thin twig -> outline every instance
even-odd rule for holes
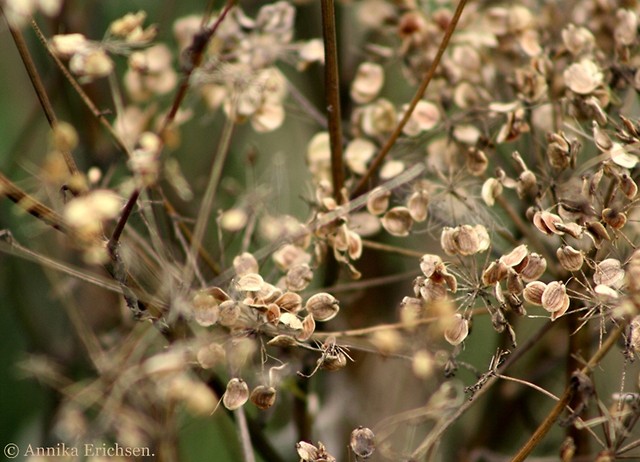
[[[51,128],[55,129],[58,124],[58,121],[44,85],[37,70],[25,41],[21,31],[9,24],[9,28],[30,80],[33,86],[39,101]],[[61,152],[70,174],[75,175],[79,173],[78,168],[70,152],[66,149]]]
[[[342,191],[344,180],[344,170],[342,148],[342,136],[338,64],[335,16],[335,5],[333,0],[322,0],[322,23],[324,43],[325,59],[325,97],[327,108],[328,123],[330,142],[333,194],[337,203],[343,202]]]
[[[523,462],[533,450],[542,440],[554,424],[567,405],[569,404],[575,390],[572,385],[566,387],[560,399],[529,439],[521,448],[513,458],[511,462]],[[610,349],[614,346],[626,327],[626,323],[621,323],[609,336],[598,350],[581,370],[582,373],[587,374],[599,363]]]
[[[382,164],[382,162],[395,144],[403,129],[408,122],[415,109],[428,87],[433,77],[443,55],[448,46],[451,37],[457,25],[464,8],[468,0],[460,0],[454,13],[448,25],[434,59],[426,73],[425,76],[410,103],[402,118],[377,155],[371,163],[367,171],[362,177],[351,193],[349,197],[355,197],[363,193],[366,189],[369,181]]]
[[[424,252],[415,251],[413,250],[390,245],[373,241],[362,239],[362,243],[363,247],[369,248],[373,249],[406,256],[410,257],[421,258],[424,254]]]
[[[243,406],[234,411],[235,417],[236,417],[235,421],[238,428],[238,432],[242,449],[244,460],[244,462],[255,462],[255,456],[252,444],[249,430],[245,413]]]

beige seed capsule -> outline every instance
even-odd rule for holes
[[[551,313],[555,314],[558,317],[566,312],[570,303],[570,299],[566,292],[566,287],[562,282],[554,281],[547,285],[542,295],[541,300],[543,308]]]
[[[345,367],[347,363],[347,357],[342,351],[338,351],[333,353],[327,354],[320,359],[321,363],[320,368],[330,371],[336,371]]]
[[[489,265],[484,271],[482,275],[482,279],[483,283],[487,286],[493,285],[507,277],[508,266],[498,260],[496,260]]]
[[[593,239],[595,247],[598,249],[601,247],[604,240],[609,241],[611,240],[610,236],[603,225],[599,222],[594,221],[592,222],[588,222],[585,226],[588,233],[586,234]]]
[[[436,271],[440,271],[445,269],[444,264],[440,256],[432,254],[426,254],[421,257],[420,263],[420,267],[425,277],[430,278]]]
[[[449,343],[454,346],[458,345],[465,340],[469,333],[469,322],[467,319],[463,318],[461,314],[455,313],[450,319],[446,321],[446,326],[444,333],[445,340]]]
[[[277,335],[267,342],[267,345],[271,346],[284,347],[291,347],[297,345],[296,339],[290,335],[286,335],[282,334],[283,335]]]
[[[338,300],[330,294],[326,293],[318,293],[309,298],[306,303],[305,308],[313,316],[316,321],[324,322],[334,318],[339,313],[339,304]]]
[[[518,295],[522,292],[524,288],[524,284],[520,275],[514,270],[511,267],[508,272],[507,281],[507,290],[510,294],[514,295]]]
[[[223,405],[229,410],[234,410],[239,408],[246,403],[249,397],[249,389],[247,384],[242,378],[233,378],[228,382],[223,399]]]
[[[279,321],[281,313],[281,311],[278,305],[274,303],[272,303],[267,306],[267,309],[265,315],[267,322],[273,325],[277,325]]]
[[[539,211],[534,214],[533,219],[533,223],[536,227],[538,229],[545,234],[549,235],[554,234],[563,235],[561,234],[565,234],[556,227],[556,223],[562,224],[563,222],[562,218],[555,214],[545,211]]]
[[[277,394],[276,389],[270,386],[259,385],[251,392],[250,399],[253,404],[261,410],[265,410],[271,407],[275,403]]]
[[[545,258],[536,253],[531,253],[528,257],[528,262],[526,266],[520,271],[520,275],[524,282],[529,282],[534,281],[541,277],[545,272],[547,267],[547,263]]]
[[[233,262],[233,266],[235,271],[238,276],[241,276],[252,273],[258,273],[259,266],[257,261],[253,255],[247,252],[244,252],[234,258]]]
[[[263,279],[259,274],[255,273],[249,273],[240,277],[240,279],[236,282],[238,290],[242,291],[253,292],[258,292],[262,287],[264,283]]]
[[[241,310],[239,304],[232,300],[228,300],[220,304],[219,309],[219,316],[218,323],[223,326],[227,327],[231,327],[235,325],[239,318]]]
[[[563,246],[558,248],[556,252],[557,257],[562,267],[568,271],[579,271],[584,263],[584,256],[582,251],[577,250],[570,246]]]
[[[593,280],[596,285],[601,284],[616,288],[621,284],[625,276],[625,272],[621,267],[621,263],[618,259],[610,258],[596,264],[595,273],[594,271]]]
[[[615,209],[611,208],[605,208],[602,212],[602,218],[605,223],[610,226],[614,229],[621,229],[625,225],[627,221],[627,217],[625,213]]]
[[[391,194],[389,190],[384,187],[379,186],[372,190],[369,195],[367,199],[367,209],[371,214],[376,215],[380,215],[386,212],[389,206],[389,201]]]
[[[555,225],[558,230],[567,234],[577,239],[581,238],[584,231],[584,227],[573,222],[566,223],[562,223],[556,222]]]
[[[302,309],[302,298],[299,294],[292,292],[286,292],[276,299],[274,303],[278,305],[281,310],[293,313],[296,313]]]
[[[375,452],[375,435],[371,429],[360,426],[352,431],[350,439],[350,446],[356,457],[363,459],[369,458]]]
[[[620,178],[620,188],[625,195],[629,199],[634,199],[638,192],[638,187],[634,180],[627,174],[622,174]]]
[[[540,306],[542,305],[542,296],[547,286],[544,282],[538,281],[533,281],[526,285],[523,291],[523,296],[526,301],[532,304]]]
[[[296,292],[301,291],[308,287],[313,278],[313,272],[307,263],[303,263],[291,267],[287,272],[285,278],[285,282],[287,289]]]
[[[458,254],[463,255],[473,255],[479,251],[480,243],[480,238],[475,228],[469,225],[463,225],[457,228],[457,234],[455,235],[455,239],[457,246]]]
[[[528,253],[528,249],[526,245],[522,244],[513,249],[512,251],[507,254],[500,257],[500,262],[509,267],[515,267],[521,263]]]
[[[296,339],[300,341],[305,341],[309,339],[314,332],[316,326],[314,318],[312,314],[308,314],[302,321],[302,331],[296,335]]]
[[[428,212],[429,198],[428,192],[425,190],[414,191],[407,201],[407,207],[413,220],[416,222],[422,222],[426,220]]]
[[[390,235],[402,237],[409,235],[410,232],[413,225],[413,220],[410,211],[406,207],[398,206],[386,212],[381,220],[381,224]]]

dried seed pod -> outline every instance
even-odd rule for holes
[[[296,331],[302,331],[303,327],[302,323],[298,317],[294,314],[287,312],[281,314],[278,320],[281,324],[290,329]]]
[[[618,292],[614,289],[608,286],[601,284],[594,286],[594,292],[600,300],[606,301],[611,299],[615,299],[619,298]]]
[[[575,156],[575,152],[572,152],[572,144],[562,131],[558,133],[549,133],[547,136],[548,143],[546,154],[551,166],[559,170],[563,170],[569,167],[572,157]]]
[[[389,201],[391,194],[389,190],[382,186],[378,186],[372,190],[369,194],[367,198],[367,209],[371,214],[376,215],[380,215],[386,212],[389,206]]]
[[[519,274],[514,270],[511,267],[508,272],[507,281],[507,289],[509,293],[514,295],[518,295],[522,292],[524,288],[524,284]]]
[[[461,255],[466,256],[475,254],[486,250],[490,244],[490,239],[486,228],[482,225],[464,225],[454,228],[444,227],[441,236],[441,245],[446,254],[453,255]]]
[[[313,272],[307,263],[303,263],[291,267],[287,272],[285,278],[285,282],[287,289],[296,292],[301,291],[308,287],[309,284],[313,278]]]
[[[555,314],[556,318],[563,314],[568,308],[570,303],[570,299],[566,292],[566,287],[562,282],[554,281],[547,285],[542,295],[541,300],[543,308],[551,313]]]
[[[420,263],[420,267],[422,271],[426,278],[430,278],[436,271],[441,271],[445,269],[444,264],[440,256],[433,254],[426,254],[421,257]]]
[[[237,276],[243,276],[247,274],[254,273],[258,273],[259,266],[257,261],[253,255],[247,252],[244,252],[234,258],[233,262],[233,266]]]
[[[489,265],[484,271],[482,275],[482,279],[483,283],[487,286],[493,285],[507,277],[508,267],[501,260],[496,260]]]
[[[296,335],[296,339],[303,342],[309,339],[314,332],[316,324],[314,318],[312,314],[308,314],[302,321],[302,331]]]
[[[514,293],[512,293],[507,296],[507,305],[513,312],[519,316],[523,316],[526,315],[526,310],[524,309],[522,301],[519,296]]]
[[[429,199],[429,195],[427,190],[421,189],[423,190],[416,191],[411,195],[407,201],[407,207],[412,219],[416,222],[422,222],[426,220],[428,211]]]
[[[545,211],[539,211],[534,214],[533,220],[533,224],[542,232],[547,235],[556,234],[563,235],[561,234],[565,234],[556,227],[556,223],[564,223],[561,217],[555,214]]]
[[[627,221],[627,217],[625,213],[613,208],[605,208],[602,212],[602,218],[605,223],[610,226],[614,229],[621,229],[625,225]]]
[[[488,165],[488,159],[485,152],[475,147],[470,147],[467,151],[466,163],[466,167],[473,176],[482,176],[487,169]]]
[[[634,199],[637,194],[638,190],[638,186],[630,175],[623,173],[620,178],[620,188],[625,195],[629,199]]]
[[[640,316],[635,316],[631,321],[629,327],[630,332],[629,337],[629,344],[631,349],[635,352],[640,352]]]
[[[375,435],[371,429],[360,426],[352,431],[350,439],[350,446],[355,455],[360,458],[365,459],[369,458],[375,450]]]
[[[505,265],[509,267],[515,267],[519,265],[528,254],[528,250],[527,245],[523,244],[513,249],[512,251],[507,254],[500,257],[499,261]]]
[[[584,231],[584,227],[577,224],[573,222],[566,223],[562,223],[556,222],[555,225],[558,230],[567,234],[577,239],[581,237]]]
[[[200,291],[193,296],[192,303],[192,310],[193,316],[197,323],[205,327],[215,324],[219,320],[220,311],[218,303],[214,297],[205,291]]]
[[[293,336],[281,334],[274,337],[266,343],[270,346],[285,347],[291,347],[297,345],[296,339]]]
[[[425,302],[433,302],[445,300],[447,296],[446,288],[444,284],[434,282],[432,279],[426,279],[419,287],[419,294]]]
[[[636,250],[631,256],[627,265],[626,278],[626,283],[628,287],[630,293],[636,296],[640,291],[640,250]]]
[[[577,250],[570,246],[561,246],[556,252],[557,257],[562,267],[568,271],[579,271],[584,263],[584,256],[583,251]]]
[[[447,342],[454,346],[458,345],[465,340],[469,333],[469,322],[467,319],[463,318],[461,314],[456,313],[446,321],[446,327],[444,331],[444,335]]]
[[[281,314],[281,313],[280,309],[278,305],[274,303],[272,303],[267,306],[266,314],[265,312],[266,320],[267,322],[274,325],[277,325],[279,321]]]
[[[598,249],[600,248],[604,240],[610,241],[611,239],[609,235],[604,226],[601,222],[592,221],[585,224],[588,236],[590,236],[594,242],[595,247]]]
[[[362,62],[359,66],[352,84],[350,92],[351,98],[357,103],[362,104],[371,102],[378,94],[384,83],[384,69],[379,64],[371,62]]]
[[[296,443],[296,449],[301,461],[306,462],[315,462],[318,458],[318,448],[311,444],[304,441],[299,441],[301,442]]]
[[[238,290],[248,292],[256,292],[260,291],[264,283],[263,278],[259,274],[255,273],[250,273],[242,276],[240,278],[236,283]]]
[[[503,186],[501,182],[495,178],[488,178],[483,184],[481,192],[481,196],[486,205],[492,207],[495,203],[495,198],[501,195],[503,190]]]
[[[528,257],[528,262],[526,266],[520,271],[520,275],[524,282],[529,282],[537,280],[545,272],[547,267],[547,263],[545,258],[536,253],[531,253]]]
[[[316,321],[324,322],[334,318],[339,313],[339,303],[337,299],[330,294],[326,293],[318,293],[309,298],[306,303],[305,308],[313,316]]]
[[[275,403],[277,394],[276,389],[270,386],[259,385],[251,392],[250,399],[253,404],[261,410],[265,410],[271,407]]]
[[[228,300],[220,304],[219,309],[219,316],[218,323],[223,326],[228,327],[233,327],[237,322],[241,313],[241,309],[239,304],[232,300]]]
[[[234,410],[239,408],[245,404],[249,397],[249,388],[246,382],[240,378],[232,378],[227,384],[226,390],[223,397],[223,405],[229,410]]]
[[[533,281],[526,285],[523,291],[523,296],[526,301],[530,303],[535,305],[542,306],[542,296],[547,286],[544,282],[538,281]]]
[[[292,292],[286,292],[276,299],[274,303],[278,305],[281,310],[293,313],[296,313],[302,309],[302,298],[299,294]]]
[[[375,144],[368,140],[363,138],[355,138],[347,144],[344,155],[345,162],[351,171],[356,174],[361,175],[366,173],[368,163],[374,155],[377,148]]]
[[[507,324],[506,318],[502,310],[499,308],[492,312],[491,311],[491,316],[492,326],[495,331],[499,333],[503,332]]]
[[[336,371],[341,369],[345,367],[347,363],[347,357],[342,351],[338,350],[337,351],[326,354],[320,359],[321,363],[320,368],[330,371]]]
[[[409,235],[410,232],[413,225],[413,220],[410,211],[405,207],[399,206],[393,208],[386,212],[381,220],[381,224],[390,235],[402,237]]]
[[[618,259],[610,258],[602,261],[596,264],[593,280],[596,285],[601,284],[616,288],[620,286],[624,280],[625,272],[621,267],[621,263]]]
[[[210,344],[205,345],[198,349],[196,356],[196,358],[200,366],[204,369],[209,369],[220,363],[224,360],[225,356],[225,351],[223,347],[219,344],[214,342]]]

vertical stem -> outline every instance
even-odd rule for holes
[[[344,184],[344,172],[342,146],[342,137],[339,80],[335,16],[335,6],[333,0],[322,0],[322,20],[325,56],[325,87],[330,141],[332,176],[333,189],[334,197],[338,203],[342,203],[341,191]]]
[[[240,441],[242,448],[244,462],[256,462],[246,417],[243,406],[235,410],[234,413],[236,418],[235,421],[238,428]]]

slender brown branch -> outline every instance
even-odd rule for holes
[[[58,121],[44,85],[37,70],[27,46],[21,31],[9,24],[9,28],[30,80],[33,86],[39,101],[51,128],[55,129],[58,123]],[[75,175],[79,173],[78,168],[70,152],[63,149],[62,154],[70,174]]]
[[[454,31],[466,4],[468,0],[460,0],[452,17],[448,25],[435,57],[410,103],[402,118],[377,155],[371,163],[368,169],[351,193],[350,197],[355,197],[363,193],[367,188],[369,181],[382,164],[383,161],[394,145],[428,87],[432,79]]]
[[[206,47],[220,25],[236,2],[236,0],[228,0],[225,6],[216,20],[214,24],[210,27],[205,27],[198,33],[194,36],[193,41],[185,53],[189,60],[185,65],[184,74],[181,84],[175,96],[170,109],[163,121],[158,133],[162,135],[175,118],[181,104],[185,97],[190,86],[190,78],[194,71],[201,65]]]
[[[340,204],[343,200],[341,191],[344,183],[344,172],[342,142],[341,111],[340,106],[339,73],[337,53],[337,46],[335,16],[335,5],[333,0],[322,0],[322,21],[325,56],[325,98],[327,106],[328,123],[330,142],[332,179],[334,199]]]
[[[413,250],[390,245],[368,240],[362,239],[362,243],[363,247],[369,248],[373,249],[406,256],[410,257],[421,258],[424,254],[424,252],[415,251]]]
[[[107,248],[112,255],[117,245],[126,224],[136,203],[141,192],[139,188],[136,188],[131,195],[128,200],[122,212],[118,222],[107,244]]]
[[[533,450],[542,440],[554,424],[567,405],[569,404],[574,392],[572,385],[566,387],[564,392],[559,400],[544,420],[525,444],[521,448],[513,458],[511,462],[523,462]],[[624,331],[627,323],[621,323],[608,337],[599,349],[581,370],[582,373],[587,374],[600,362],[607,353],[616,343],[619,337]]]

